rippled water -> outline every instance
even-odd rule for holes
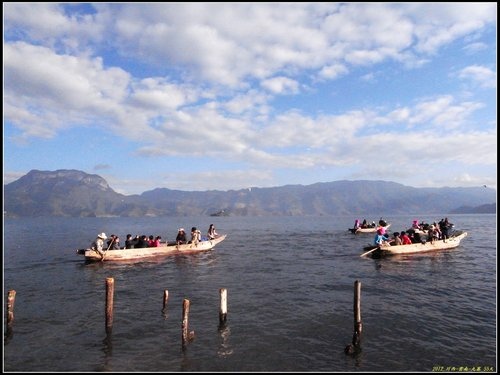
[[[458,248],[437,253],[379,259],[359,258],[364,246],[372,242],[372,234],[353,235],[346,230],[353,225],[355,217],[274,218],[197,217],[193,218],[5,219],[4,224],[4,301],[9,290],[16,290],[13,331],[4,344],[4,371],[91,372],[97,371],[130,372],[188,371],[314,372],[434,371],[437,367],[487,371],[496,370],[496,215],[457,215],[449,217],[455,228],[468,231],[469,235]],[[118,233],[123,240],[127,233],[158,235],[173,241],[177,227],[198,226],[204,232],[212,221],[228,238],[211,252],[121,264],[86,264],[74,250],[87,246],[98,232]],[[352,341],[354,283],[357,279],[361,282],[362,351],[355,355],[345,355],[344,348]],[[113,332],[107,337],[105,330],[105,279],[112,276],[115,282]],[[182,299],[190,299],[189,330],[195,333],[195,339],[183,350],[181,341]],[[226,326],[219,326],[219,288],[227,288],[228,312]],[[385,217],[395,232],[406,229],[415,217]],[[163,290],[169,290],[168,306],[163,310]],[[417,218],[431,222],[442,217]]]

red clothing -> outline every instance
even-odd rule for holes
[[[412,242],[410,238],[407,234],[405,234],[401,236],[402,243],[403,245],[412,244]]]

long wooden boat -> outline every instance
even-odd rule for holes
[[[86,261],[92,262],[99,261],[120,261],[137,260],[163,256],[174,255],[189,254],[203,252],[211,250],[218,244],[224,240],[227,235],[223,234],[212,240],[207,240],[201,241],[197,244],[193,244],[189,243],[180,245],[163,243],[158,247],[138,248],[113,250],[99,251],[91,249],[77,249],[77,255],[83,255]]]
[[[390,255],[403,255],[437,251],[455,248],[459,246],[462,239],[466,237],[468,233],[464,231],[455,231],[446,241],[440,240],[436,240],[432,242],[412,243],[414,244],[392,246],[388,244],[376,247],[375,245],[360,256],[365,256],[370,254],[372,258],[377,258]],[[367,250],[367,248],[363,249]]]
[[[356,229],[355,228],[351,228],[347,229],[352,233],[354,234],[363,233],[376,233],[380,226],[376,226],[374,227],[362,228],[360,227]],[[383,227],[387,230],[391,225],[390,223]]]

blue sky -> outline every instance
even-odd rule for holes
[[[159,187],[189,191],[225,190],[347,180],[385,180],[415,187],[462,187],[486,185],[496,189],[497,179],[497,44],[496,3],[46,3],[3,3],[4,39],[3,53],[4,85],[3,108],[4,183],[12,182],[32,170],[75,169],[104,177],[115,191],[125,194],[137,194]]]

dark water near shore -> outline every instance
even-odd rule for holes
[[[458,248],[437,253],[379,259],[359,258],[364,246],[372,242],[372,234],[353,235],[346,230],[353,225],[355,217],[305,217],[251,218],[245,217],[53,219],[4,219],[4,328],[6,321],[6,299],[8,290],[16,290],[13,333],[4,343],[4,371],[13,372],[304,372],[430,372],[442,366],[444,370],[497,371],[497,320],[496,215],[456,215],[448,217],[457,230],[467,230],[469,234]],[[123,244],[126,233],[161,235],[163,239],[173,240],[178,227],[198,226],[204,234],[212,221],[220,233],[228,233],[228,238],[209,253],[170,257],[144,262],[116,264],[86,264],[74,250],[87,246],[99,232],[119,234]],[[361,280],[362,352],[354,356],[345,355],[343,348],[352,341],[354,283]],[[113,333],[105,337],[105,279],[113,276],[115,283]],[[195,338],[183,351],[181,343],[182,300],[190,299],[189,331],[195,331]],[[385,217],[395,232],[409,227],[413,219],[432,221],[442,217]],[[227,288],[228,310],[226,327],[219,327],[219,288]],[[169,290],[167,309],[162,312],[163,290]]]

